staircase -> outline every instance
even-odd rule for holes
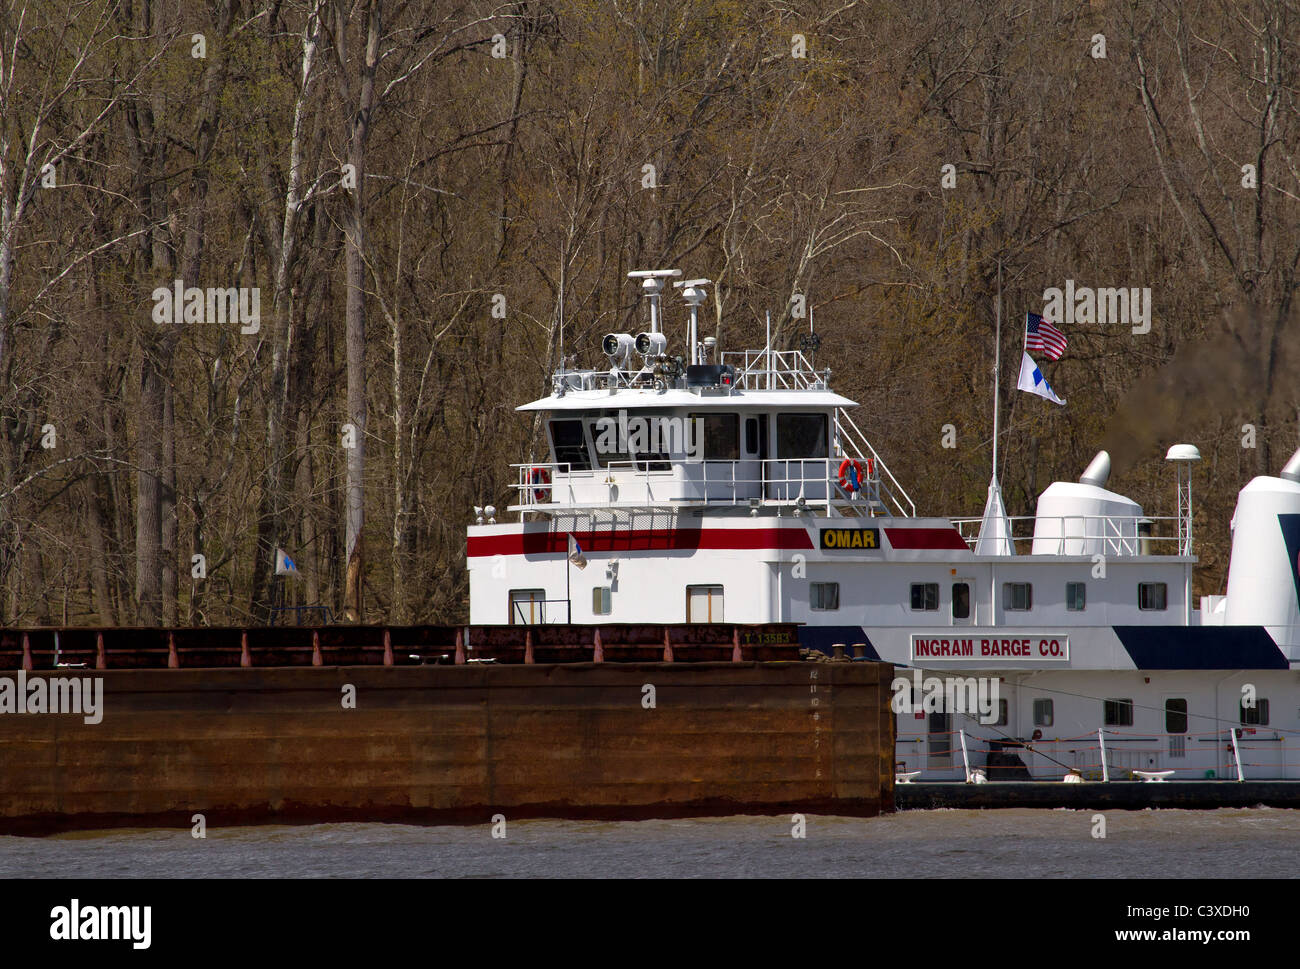
[[[835,415],[835,435],[836,457],[847,457],[855,459],[873,468],[872,473],[868,474],[862,494],[866,499],[872,512],[876,514],[892,514],[902,517],[916,517],[916,506],[862,432],[843,408],[837,408]],[[852,496],[836,486],[840,494],[847,500]]]

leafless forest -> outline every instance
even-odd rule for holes
[[[462,3],[385,0],[0,0],[0,619],[6,624],[224,624],[266,621],[274,604],[322,604],[350,620],[405,622],[465,619],[464,531],[473,505],[510,503],[511,464],[537,453],[538,426],[512,408],[541,394],[561,352],[596,364],[602,334],[642,328],[628,269],[670,267],[717,280],[705,318],[723,348],[761,347],[768,310],[780,347],[796,347],[807,328],[794,296],[810,305],[836,388],[863,403],[855,417],[928,513],[978,515],[989,478],[996,266],[1003,264],[1003,485],[1011,515],[1031,514],[1036,496],[1054,478],[1074,479],[1100,446],[1117,459],[1112,484],[1156,514],[1173,514],[1174,480],[1163,449],[1176,440],[1197,443],[1198,593],[1222,591],[1235,491],[1255,473],[1275,473],[1297,444],[1297,289],[1300,270],[1300,5],[1293,0],[887,2],[687,0]],[[1024,315],[1069,278],[1081,286],[1151,288],[1151,330],[1076,321],[1064,359],[1043,366],[1067,407],[1013,391]],[[261,316],[252,324],[210,300],[160,318],[156,289],[257,290]],[[670,297],[667,332],[680,353],[684,310]],[[275,576],[276,547],[295,558],[300,576]],[[957,428],[956,449],[941,446],[944,424]]]

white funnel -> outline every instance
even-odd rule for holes
[[[1105,488],[1111,469],[1111,460],[1107,451],[1103,450],[1097,453],[1078,480],[1083,484],[1089,484],[1101,488]]]

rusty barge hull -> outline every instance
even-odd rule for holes
[[[886,664],[767,661],[504,663],[259,667],[115,668],[111,651],[105,668],[34,668],[24,675],[103,677],[102,722],[87,723],[77,714],[19,713],[0,715],[0,833],[35,834],[86,828],[192,826],[198,813],[209,828],[246,824],[393,821],[413,823],[489,823],[498,813],[508,820],[543,817],[608,819],[801,812],[870,816],[893,809],[893,718],[888,705],[893,668]]]

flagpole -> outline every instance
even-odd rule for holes
[[[994,389],[993,440],[992,461],[992,481],[996,486],[997,482],[1000,396],[1000,341],[1002,298],[1002,262],[999,254],[997,265],[997,294],[995,314],[996,324],[995,350]]]

